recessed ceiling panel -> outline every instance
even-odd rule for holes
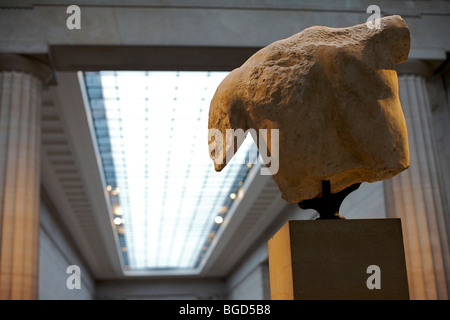
[[[183,72],[104,71],[84,73],[97,140],[106,181],[105,187],[109,192],[113,211],[126,268],[130,270],[153,270],[196,269],[231,205],[257,156],[257,148],[249,135],[231,162],[220,173],[215,171],[208,153],[208,115],[210,102],[218,85],[227,74],[226,72]]]

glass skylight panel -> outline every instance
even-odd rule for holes
[[[220,173],[216,172],[208,153],[208,115],[210,102],[218,85],[228,73],[224,72],[179,72],[103,71],[85,73],[85,80],[95,129],[107,185],[115,215],[121,218],[118,222],[120,244],[126,266],[130,270],[192,269],[197,267],[220,225],[214,221],[217,216],[225,217],[232,203],[231,194],[236,194],[249,172],[249,162],[254,163],[258,150],[249,135],[230,163]]]

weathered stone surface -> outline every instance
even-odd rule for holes
[[[407,59],[410,46],[409,28],[399,15],[381,18],[381,29],[369,29],[365,23],[348,28],[311,27],[286,39],[275,42],[257,52],[240,67],[232,71],[219,86],[211,102],[209,117],[209,129],[219,129],[224,135],[222,158],[216,159],[215,170],[220,171],[226,164],[225,156],[230,147],[225,138],[226,129],[279,129],[279,171],[273,176],[286,202],[298,202],[321,195],[321,180],[330,180],[333,194],[357,182],[371,182],[389,178],[409,167],[409,155],[406,126],[398,95],[398,80],[394,67]],[[219,157],[222,153],[212,152],[212,158]],[[268,149],[271,150],[270,139],[267,139]]]

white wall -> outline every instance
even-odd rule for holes
[[[215,278],[174,278],[153,279],[149,278],[139,278],[119,280],[105,280],[97,282],[96,295],[98,299],[127,300],[197,300],[220,299],[224,298],[224,280]]]
[[[239,282],[235,283],[227,295],[227,299],[234,300],[244,300],[248,299],[255,300],[266,300],[270,299],[270,295],[269,272],[268,264],[269,263],[265,262],[258,265],[249,273],[244,276]]]
[[[247,256],[230,275],[227,279],[227,293],[226,298],[233,300],[244,299],[259,300],[270,299],[269,269],[267,259],[267,246],[265,241],[262,241],[256,249],[251,250]]]
[[[41,200],[40,209],[39,261],[38,284],[38,299],[45,300],[53,300],[90,299],[94,298],[95,290],[95,283],[75,247],[55,217],[44,202]],[[81,285],[80,289],[75,289],[69,290],[66,284],[67,279],[72,275],[66,273],[68,265],[78,265],[81,271],[80,275]]]
[[[384,199],[384,190],[382,181],[378,181],[371,183],[362,183],[359,188],[348,195],[343,202],[339,211],[341,216],[343,216],[348,219],[369,219],[386,218],[385,204]]]

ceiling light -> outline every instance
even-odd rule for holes
[[[230,196],[230,198],[234,200],[236,197],[236,193],[231,193]]]
[[[227,212],[228,208],[227,206],[222,206],[219,211],[220,214],[225,214],[223,213]]]
[[[242,188],[239,188],[238,193],[238,195],[239,199],[243,199],[244,195],[244,192]]]
[[[113,221],[115,225],[119,226],[120,225],[123,223],[123,219],[119,217],[115,217]]]
[[[222,216],[218,215],[220,216],[216,216],[215,219],[214,218],[216,224],[221,224],[223,221],[224,220]]]

